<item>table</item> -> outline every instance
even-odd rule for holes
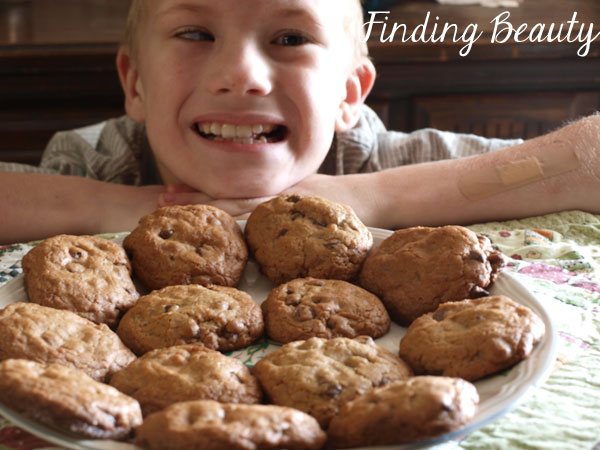
[[[496,247],[509,258],[508,270],[538,298],[550,312],[559,332],[558,356],[553,370],[547,380],[532,389],[510,413],[458,440],[454,440],[435,446],[439,450],[462,449],[585,449],[600,450],[600,216],[577,211],[567,211],[519,220],[471,225],[470,229],[488,236]],[[0,417],[0,449],[7,448],[29,450],[55,447],[28,434]],[[21,273],[21,258],[36,243],[20,243],[0,247],[0,286]]]

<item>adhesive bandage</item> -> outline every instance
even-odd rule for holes
[[[488,167],[464,177],[458,181],[458,187],[462,194],[471,201],[485,198],[544,179],[552,177],[576,169],[580,163],[578,154],[572,146],[564,142],[554,142],[552,150],[537,156],[532,156],[510,162],[505,164]]]

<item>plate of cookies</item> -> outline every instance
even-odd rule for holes
[[[556,331],[545,305],[504,269],[506,260],[486,237],[461,226],[416,227],[393,231],[366,227],[349,207],[315,196],[281,195],[259,205],[245,221],[237,221],[219,208],[203,205],[165,207],[141,218],[135,230],[120,239],[109,240],[92,236],[57,235],[41,242],[22,258],[23,274],[0,288],[0,414],[35,435],[65,448],[82,449],[267,449],[420,448],[465,435],[512,409],[533,386],[547,378],[556,356]]]

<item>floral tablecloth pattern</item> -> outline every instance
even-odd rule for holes
[[[496,247],[509,257],[508,268],[549,310],[559,332],[558,356],[553,371],[547,380],[530,390],[529,394],[508,414],[460,439],[438,445],[435,449],[523,449],[600,450],[600,216],[577,211],[571,211],[526,219],[473,225],[471,229],[488,236]],[[48,449],[56,447],[26,433],[0,417],[0,449]],[[35,243],[0,246],[0,286],[22,272],[21,258]]]

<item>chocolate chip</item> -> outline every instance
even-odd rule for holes
[[[484,261],[485,263],[485,258],[483,254],[480,252],[476,250],[472,250],[466,258],[467,260],[471,260],[483,263]]]
[[[230,372],[231,377],[234,378],[235,381],[241,384],[242,384],[242,381],[238,375],[234,372]]]
[[[327,223],[321,222],[316,219],[311,217],[310,219],[312,223],[318,226],[322,227],[326,227],[327,225]]]
[[[339,241],[333,241],[325,243],[324,246],[325,248],[332,249],[337,246],[341,244],[342,244],[342,242],[338,240]]]
[[[228,332],[236,335],[244,331],[245,327],[244,321],[240,320],[233,320],[229,322],[228,322],[224,329]]]
[[[206,220],[209,225],[217,226],[221,226],[222,224],[222,222],[217,218],[213,216],[209,216]]]
[[[174,230],[170,229],[168,230],[163,230],[159,233],[159,237],[165,240],[170,238],[174,233]]]
[[[285,236],[288,232],[288,230],[286,229],[281,230],[278,234],[277,237],[278,238]]]
[[[298,195],[291,195],[285,200],[291,203],[296,203],[300,201],[301,199],[302,198]]]
[[[485,289],[479,286],[476,285],[471,288],[469,295],[469,298],[473,299],[478,298],[485,297],[490,295],[488,291]]]
[[[339,384],[328,383],[325,392],[324,392],[326,396],[332,397],[336,397],[341,394],[342,390],[343,390],[342,386],[338,385]]]
[[[445,317],[446,310],[438,310],[433,313],[432,318],[437,321],[442,321]]]
[[[330,301],[330,298],[323,295],[317,295],[313,297],[312,298],[313,303],[318,304],[322,303],[326,303]]]
[[[297,308],[297,309],[294,315],[295,319],[299,321],[303,321],[312,320],[315,316],[314,310],[310,307],[306,305],[302,305]]]
[[[301,295],[291,292],[293,293],[288,294],[285,299],[285,304],[289,306],[295,306],[299,304],[301,299]]]
[[[501,267],[505,265],[507,261],[506,258],[501,252],[496,251],[491,253],[488,257],[488,261],[490,262],[492,266],[499,266]]]
[[[390,383],[390,379],[387,377],[383,376],[379,381],[376,386],[377,387],[385,386],[386,385]]]
[[[219,334],[222,338],[227,340],[230,341],[238,341],[239,338],[237,333],[223,332],[219,333]]]
[[[291,220],[294,221],[299,218],[304,218],[305,216],[305,214],[299,211],[292,211],[291,214]]]
[[[348,322],[348,319],[342,316],[338,315],[331,315],[327,320],[326,325],[330,330],[334,330],[338,333],[342,333],[344,334],[351,335],[354,333],[354,329],[352,327]]]

